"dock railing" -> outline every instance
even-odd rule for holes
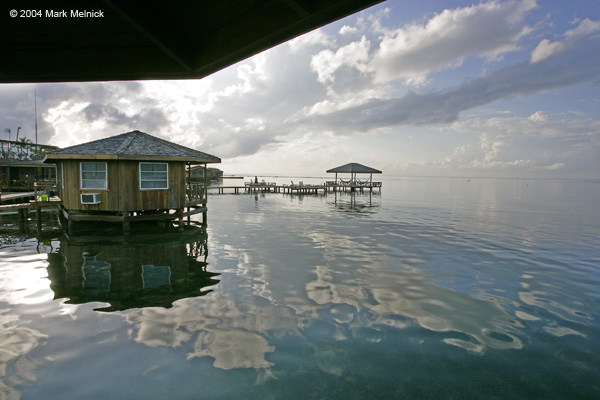
[[[39,180],[34,182],[35,201],[36,205],[38,202],[47,201],[57,200],[58,195],[56,181],[54,180]]]
[[[206,202],[206,196],[207,190],[203,183],[187,183],[186,190],[186,196],[188,202],[199,203]]]
[[[260,182],[255,182],[253,181],[245,182],[245,187],[254,188],[269,187],[273,187],[277,185],[275,182],[267,182],[263,180]]]

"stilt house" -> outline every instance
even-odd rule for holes
[[[122,222],[125,229],[129,228],[128,222],[146,220],[170,220],[177,219],[181,222],[185,216],[202,212],[206,219],[206,182],[194,183],[186,179],[186,170],[190,171],[191,165],[206,165],[210,163],[220,163],[220,158],[157,138],[139,131],[133,131],[115,136],[57,150],[46,155],[45,162],[55,163],[57,167],[57,189],[62,202],[63,214],[70,223],[74,221],[99,221]]]

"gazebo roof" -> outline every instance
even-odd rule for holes
[[[115,159],[161,161],[182,161],[195,164],[212,163],[221,163],[220,158],[152,136],[136,130],[107,138],[65,148],[48,153],[44,161],[60,159]]]
[[[342,166],[325,171],[328,173],[370,173],[368,174],[375,173],[382,173],[382,171],[373,168],[357,163],[349,163]]]

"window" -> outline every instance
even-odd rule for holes
[[[140,189],[168,189],[168,163],[151,163],[141,162],[140,165]]]
[[[107,189],[107,162],[80,162],[81,184],[81,189]]]

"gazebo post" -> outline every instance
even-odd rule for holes
[[[191,171],[191,163],[188,163],[187,173],[186,192],[186,201],[189,202],[191,201],[192,180]],[[187,210],[188,214],[187,218],[188,226],[191,222],[191,216],[190,212],[191,208],[188,204]]]
[[[207,215],[208,185],[207,176],[208,172],[207,165],[205,162],[204,167],[204,178],[203,187],[202,198],[204,201],[204,207],[205,211],[202,213],[203,217],[203,225],[206,226],[207,220]]]
[[[336,171],[335,175],[335,179],[334,192],[338,191],[337,190],[338,184],[338,175]]]

